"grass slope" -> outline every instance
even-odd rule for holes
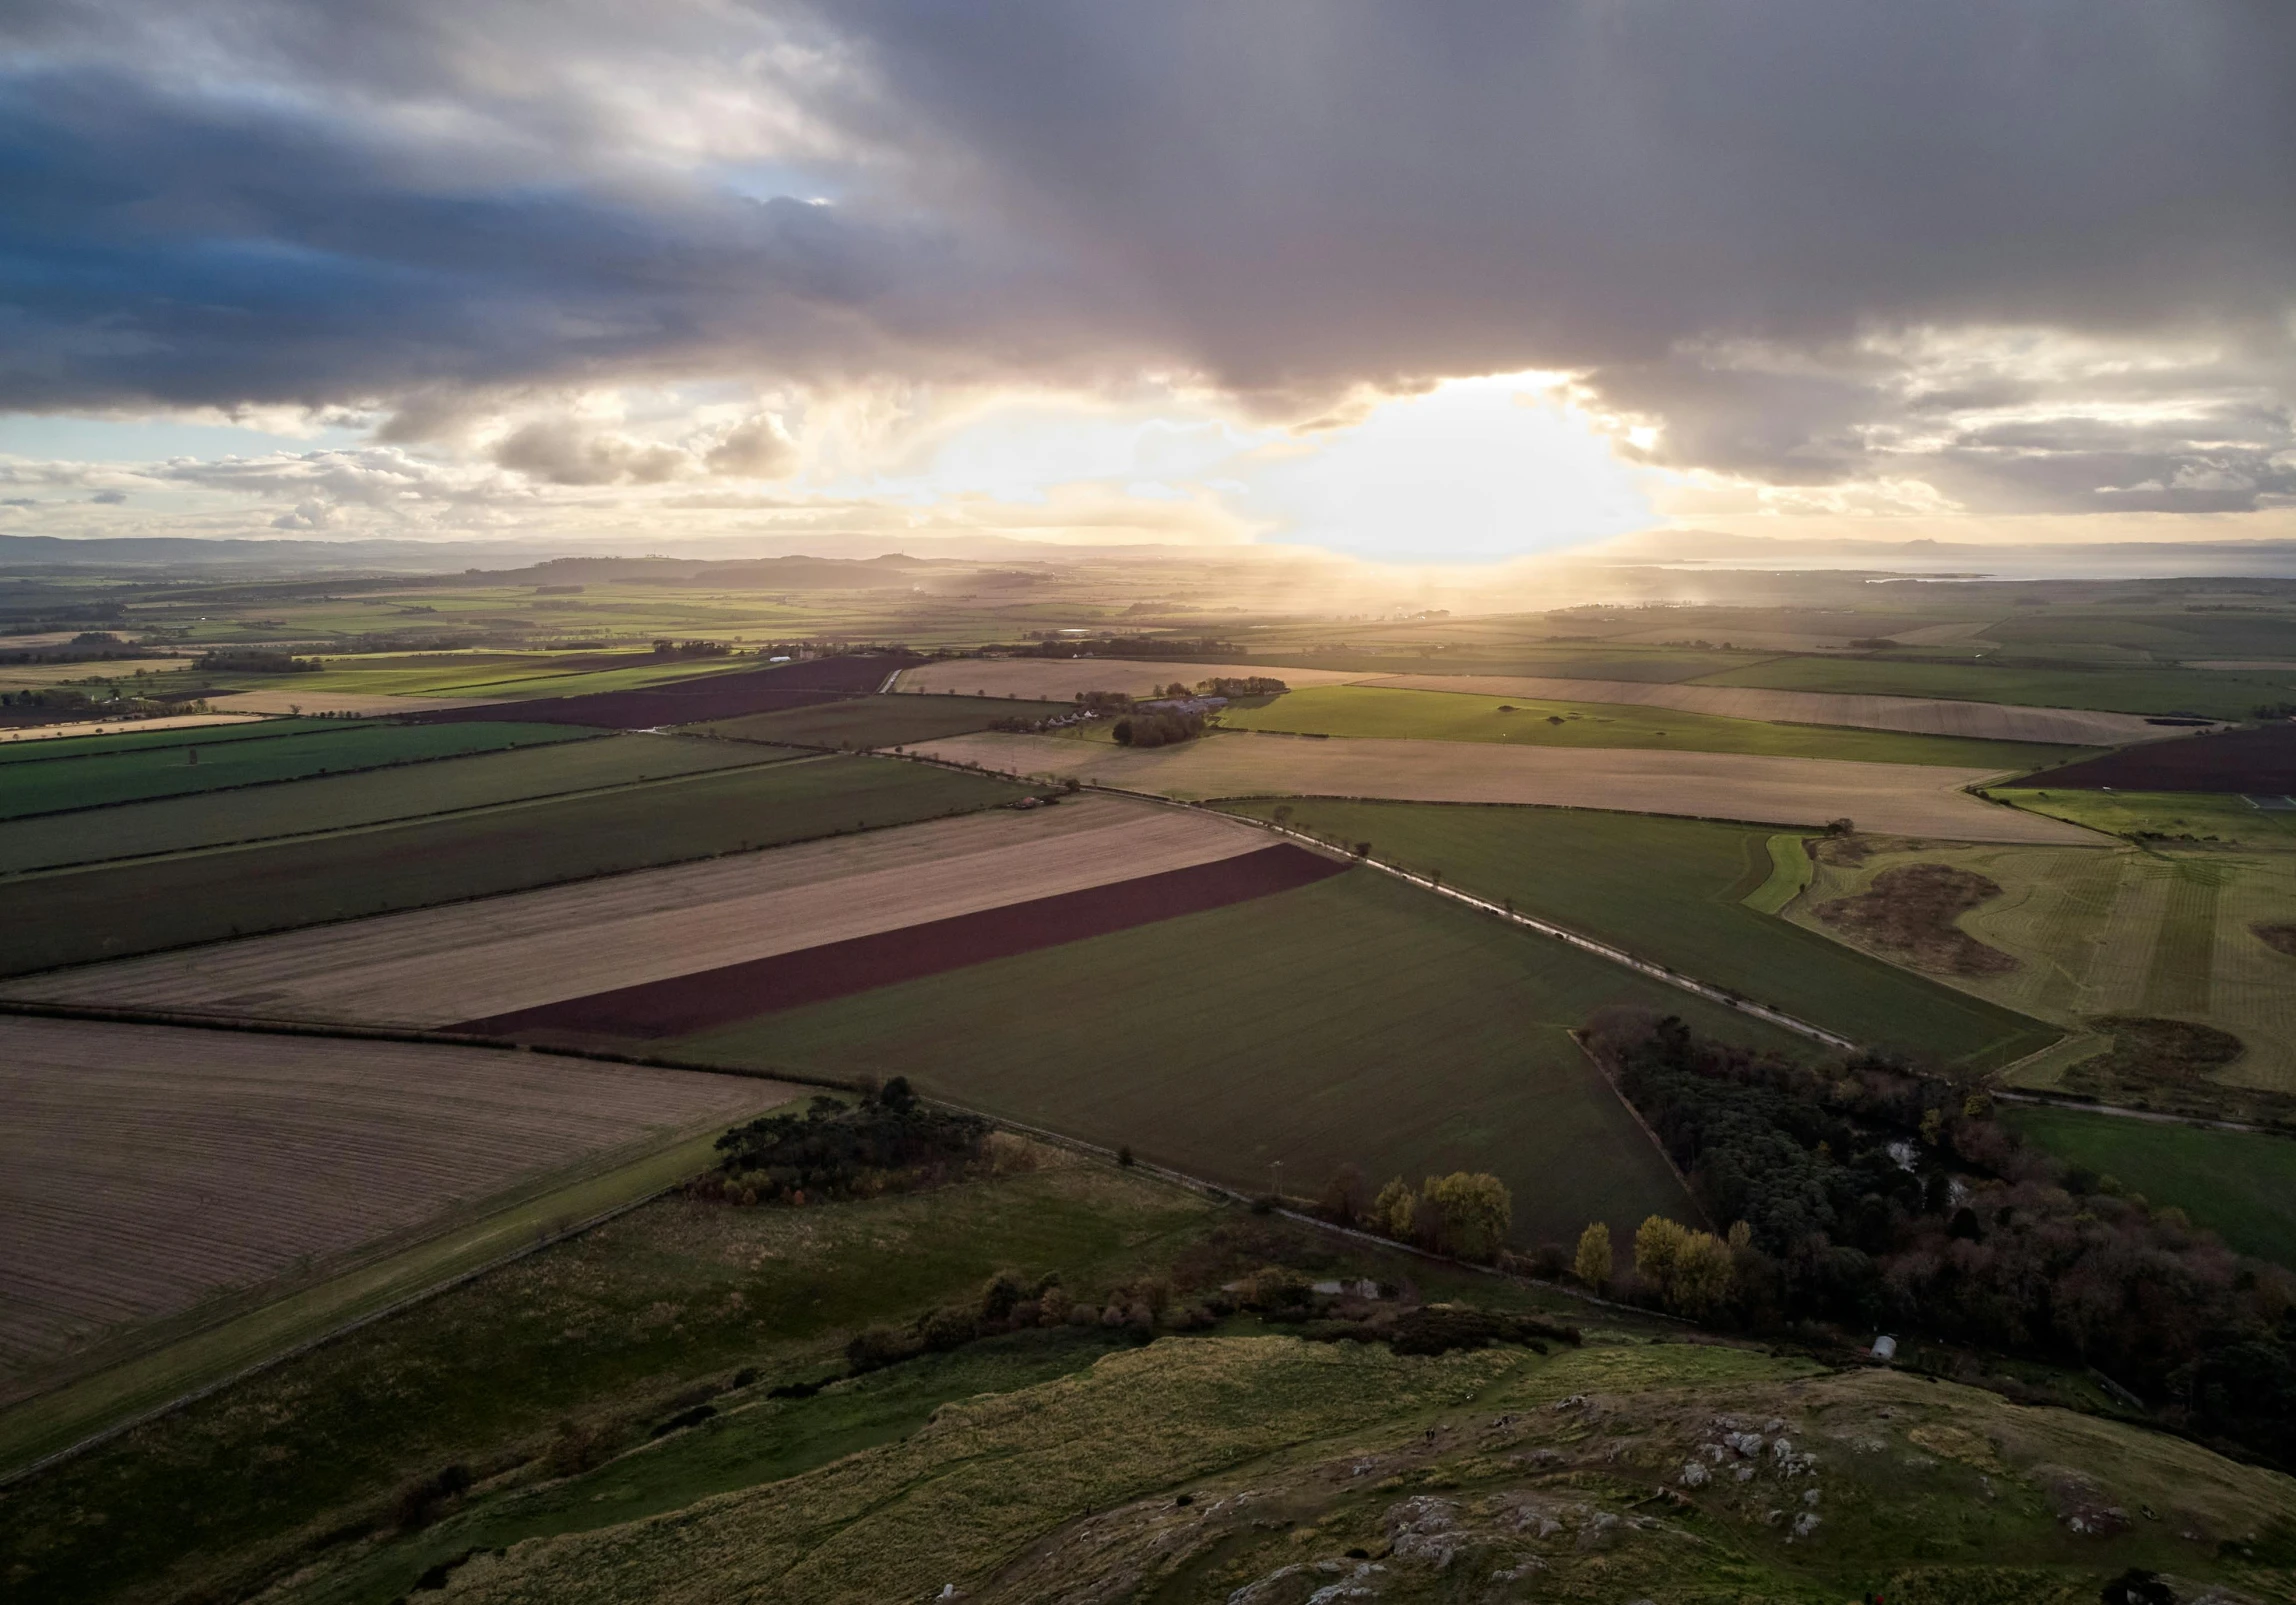
[[[231,741],[212,746],[195,742],[98,754],[70,764],[17,765],[0,768],[0,819],[95,807],[564,742],[596,736],[596,732],[550,725],[478,724],[415,726],[358,722],[329,722],[313,730],[283,733],[264,741]]]
[[[1979,1391],[1876,1370],[1829,1375],[1806,1362],[1729,1349],[1605,1344],[1542,1356],[1505,1349],[1413,1360],[1265,1335],[1166,1340],[1018,1392],[952,1403],[905,1440],[663,1516],[475,1558],[453,1578],[457,1600],[607,1605],[668,1598],[820,1603],[931,1599],[943,1587],[979,1601],[1144,1599],[1290,1605],[1313,1597],[1424,1601],[1498,1598],[1830,1604],[1876,1592],[1901,1605],[2087,1605],[2122,1568],[2164,1569],[2185,1584],[2224,1580],[2256,1597],[2285,1598],[2296,1550],[2287,1522],[2291,1481],[2122,1424],[2013,1406]],[[1722,1435],[1749,1422],[1763,1445],[1816,1446],[1814,1464],[1743,1460]],[[2086,1536],[2071,1520],[2105,1503],[2164,1515],[2111,1537]],[[1676,1503],[1694,1461],[1706,1474]]]
[[[1741,753],[1791,757],[2014,770],[2067,761],[2083,748],[1769,722],[1623,704],[1555,702],[1451,692],[1340,685],[1296,689],[1265,707],[1228,710],[1220,721],[1230,728],[1348,737],[1444,739],[1558,747],[1613,747]]]
[[[668,1199],[292,1361],[0,1494],[0,1572],[23,1597],[56,1605],[207,1590],[237,1598],[269,1567],[330,1526],[387,1525],[397,1487],[452,1462],[484,1466],[512,1447],[539,1454],[569,1417],[603,1433],[645,1435],[645,1423],[674,1411],[681,1391],[750,1365],[766,1386],[832,1370],[850,1332],[970,1296],[999,1268],[1058,1274],[1081,1293],[1157,1269],[1218,1219],[1214,1207],[1181,1191],[1098,1167],[1057,1160],[1041,1169],[931,1194],[799,1210],[736,1210]],[[412,1579],[398,1578],[367,1597],[382,1605]],[[591,1509],[609,1520],[622,1500],[609,1496]]]
[[[2228,672],[2147,667],[2041,668],[1869,659],[1784,657],[1710,674],[1692,683],[1779,689],[1946,698],[2040,706],[2097,709],[2147,715],[2186,714],[2233,720],[2246,719],[2255,705],[2289,700],[2296,691],[2296,671]]]
[[[822,758],[770,764],[352,832],[0,881],[0,973],[10,974],[499,893],[970,811],[1008,801],[1023,793],[1008,783],[890,760]],[[584,752],[604,743],[587,743],[549,752]]]
[[[1286,1190],[1312,1196],[1342,1163],[1359,1164],[1373,1182],[1467,1169],[1494,1172],[1512,1189],[1519,1240],[1571,1239],[1592,1218],[1629,1233],[1652,1210],[1682,1215],[1688,1204],[1659,1155],[1565,1033],[1602,1005],[1625,1002],[1678,1011],[1702,1030],[1783,1047],[1800,1041],[1564,945],[1525,934],[1367,870],[1307,888],[862,994],[659,1045],[666,1055],[712,1063],[790,1067],[839,1077],[906,1074],[924,1090],[1258,1192],[1281,1161]]]
[[[1072,704],[985,697],[892,694],[864,696],[834,703],[704,723],[688,727],[697,733],[746,740],[822,747],[879,748],[964,734],[987,728],[992,720],[1003,718],[1041,719],[1069,711]]]
[[[1372,841],[1377,857],[1422,871],[1439,870],[1448,882],[1576,929],[1863,1042],[1971,1068],[1995,1067],[2035,1050],[2056,1034],[2039,1021],[1974,1000],[1812,931],[1756,911],[1742,900],[1769,884],[1773,868],[1768,827],[1606,812],[1502,806],[1262,799],[1228,805],[1232,811],[1270,819],[1282,807],[1293,826],[1339,842]]]
[[[417,766],[311,776],[292,783],[119,804],[97,816],[66,814],[0,822],[0,873],[13,873],[333,831],[772,761],[772,751],[673,737],[624,735],[475,754]]]
[[[2284,1137],[2147,1121],[2053,1108],[2004,1107],[2003,1120],[2061,1159],[2113,1178],[2157,1204],[2168,1203],[2184,1208],[2197,1224],[2216,1231],[2238,1251],[2296,1268],[2296,1142]]]

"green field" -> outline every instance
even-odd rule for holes
[[[2147,715],[2193,715],[2232,720],[2246,719],[2255,705],[2296,699],[2296,670],[2267,672],[2208,671],[2150,667],[2074,669],[1795,656],[1777,658],[1704,676],[1690,683],[1860,694],[1879,694],[2116,711]]]
[[[425,906],[979,809],[1023,794],[1007,783],[893,760],[824,757],[761,765],[340,834],[0,880],[0,973],[10,974],[394,910]],[[526,756],[591,750],[589,743]],[[668,737],[612,738],[662,743]]]
[[[0,740],[0,766],[122,754],[195,745],[202,746],[245,740],[269,740],[286,734],[343,729],[346,722],[313,718],[282,718],[146,731],[133,722],[123,722],[104,732],[71,737],[12,741]]]
[[[2068,761],[2082,748],[1779,723],[1620,704],[1557,702],[1398,688],[1334,685],[1297,689],[1261,708],[1230,709],[1219,720],[1227,728],[1344,737],[1447,739],[1524,745],[1702,751],[1988,769],[2024,769]]]
[[[1487,1169],[1514,1189],[1517,1236],[1525,1242],[1569,1239],[1596,1217],[1630,1233],[1647,1213],[1687,1208],[1671,1172],[1566,1034],[1608,1003],[1662,1007],[1722,1036],[1793,1051],[1801,1040],[1561,944],[1510,928],[1371,871],[1358,871],[1303,889],[865,993],[658,1045],[675,1058],[848,1077],[905,1073],[922,1088],[979,1108],[1114,1147],[1247,1191],[1267,1191],[1279,1161],[1286,1190],[1313,1197],[1341,1164],[1356,1163],[1374,1180]]]
[[[1764,915],[1777,915],[1808,887],[1813,877],[1814,870],[1805,839],[1797,834],[1783,833],[1769,836],[1767,850],[1771,865],[1770,873],[1761,885],[1741,899],[1744,906]]]
[[[212,677],[239,690],[424,696],[551,697],[630,689],[734,669],[759,667],[755,658],[658,658],[645,651],[610,653],[589,651],[565,654],[496,652],[389,654],[323,657],[316,671],[286,674],[218,674]]]
[[[717,721],[686,727],[694,732],[740,740],[835,748],[881,748],[965,734],[987,728],[991,721],[1003,718],[1042,719],[1069,712],[1071,704],[965,696],[954,697],[888,694],[852,698],[838,702]]]
[[[2002,1121],[2061,1159],[2113,1178],[2156,1205],[2173,1204],[2186,1210],[2195,1223],[2220,1233],[2235,1250],[2296,1268],[2296,1139],[2032,1106],[2003,1106]]]
[[[1379,860],[1442,874],[1446,882],[1608,942],[1856,1040],[1966,1069],[1992,1068],[2032,1052],[2058,1033],[2042,1022],[1974,999],[1744,904],[1772,876],[1771,827],[1578,810],[1300,799],[1260,799],[1226,805],[1232,811],[1269,819],[1285,808],[1291,825],[1339,842],[1370,841]]]
[[[1987,789],[1986,796],[2113,835],[2213,842],[2263,850],[2296,851],[2296,808],[2263,809],[2239,795],[2196,793],[2152,793],[2128,791],[2045,790],[2001,787]]]
[[[2296,960],[2272,950],[2253,931],[2258,924],[2296,923],[2296,853],[2171,844],[2158,847],[1891,846],[1849,859],[1822,851],[1813,887],[1788,916],[1817,930],[1816,907],[1869,889],[1877,875],[1906,864],[1940,863],[1983,875],[2002,893],[1959,917],[1961,930],[2018,961],[2014,970],[1988,975],[1941,974],[1937,979],[1961,991],[2077,1030],[2094,1016],[2122,1014],[2196,1021],[2231,1032],[2246,1045],[2241,1057],[2213,1078],[2230,1098],[2242,1087],[2296,1094]],[[2020,1084],[2054,1086],[2081,1055],[2053,1056],[2019,1075]],[[2207,1081],[2187,1090],[2207,1093]]]
[[[78,809],[586,739],[600,733],[578,727],[480,722],[415,726],[359,721],[332,721],[310,731],[282,733],[268,740],[197,743],[90,754],[75,762],[0,767],[0,820]]]
[[[594,738],[468,756],[415,766],[328,775],[243,791],[219,791],[117,805],[98,816],[63,814],[0,822],[0,874],[332,831],[747,765],[793,756],[790,750],[735,746],[683,737],[582,732]]]

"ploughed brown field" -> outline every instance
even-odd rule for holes
[[[2095,844],[2098,836],[2065,822],[1985,802],[1961,790],[1992,772],[1941,767],[1716,753],[1597,748],[1514,747],[1491,743],[1395,739],[1304,738],[1229,732],[1149,751],[1064,737],[987,733],[918,744],[917,753],[1024,777],[1077,778],[1189,800],[1252,796],[1301,795],[1418,801],[1533,804],[1815,826],[1845,816],[1868,832],[1952,840]]]
[[[1177,682],[1192,686],[1211,678],[1275,678],[1292,687],[1346,683],[1370,678],[1363,673],[1305,668],[1098,658],[1050,659],[1018,658],[952,660],[927,663],[905,670],[894,689],[906,692],[950,692],[1065,702],[1086,691],[1109,691],[1137,695]]]
[[[1264,833],[1222,816],[1109,798],[1076,797],[1025,812],[1006,809],[432,908],[104,963],[8,982],[0,995],[39,1001],[274,1020],[314,1020],[425,1027],[518,1010],[1255,851],[1269,841]]]
[[[740,1117],[795,1097],[799,1089],[771,1081],[482,1050],[0,1016],[0,1167],[8,1226],[0,1235],[0,1386],[110,1328],[184,1311],[218,1290],[256,1285],[310,1260],[320,1262],[595,1155]]]
[[[1285,842],[1239,856],[903,928],[504,1015],[461,1022],[452,1029],[534,1041],[604,1036],[641,1039],[687,1035],[788,1009],[1239,903],[1294,889],[1348,871],[1348,863]]]
[[[2129,751],[2118,752],[2030,776],[2019,786],[2037,788],[2285,795],[2296,792],[2296,722],[2280,721],[2252,728],[2215,733]]]
[[[623,729],[657,728],[811,706],[873,691],[895,672],[917,661],[912,657],[887,655],[820,659],[772,667],[698,676],[643,689],[487,703],[465,703],[417,715],[425,722],[483,720],[574,724]]]
[[[2185,728],[2155,724],[2138,715],[2089,710],[2015,706],[1972,701],[1681,684],[1513,676],[1401,675],[1364,680],[1372,686],[1522,697],[1537,700],[1654,706],[1724,717],[2022,742],[2093,746],[2157,740],[2189,733]]]

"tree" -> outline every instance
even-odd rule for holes
[[[1688,1234],[1687,1229],[1673,1220],[1653,1214],[1638,1228],[1635,1239],[1635,1268],[1639,1276],[1663,1292],[1669,1288],[1674,1268]]]
[[[1704,1316],[1728,1298],[1736,1276],[1733,1251],[1720,1239],[1704,1231],[1687,1232],[1675,1260],[1670,1302],[1692,1316]]]
[[[1401,1177],[1395,1177],[1383,1187],[1373,1202],[1369,1223],[1398,1238],[1409,1238],[1418,1199],[1410,1187]]]
[[[1438,1211],[1438,1247],[1461,1258],[1478,1261],[1494,1260],[1505,1244],[1511,1227],[1512,1206],[1509,1192],[1494,1175],[1458,1172],[1446,1177],[1427,1179],[1422,1196]]]
[[[1321,1199],[1322,1211],[1330,1218],[1344,1225],[1352,1225],[1364,1214],[1368,1192],[1367,1180],[1359,1167],[1351,1163],[1345,1163],[1338,1168],[1327,1183]]]
[[[1589,1224],[1581,1234],[1573,1260],[1572,1269],[1574,1277],[1584,1285],[1599,1290],[1609,1284],[1614,1268],[1614,1257],[1610,1231],[1606,1223],[1598,1221]]]

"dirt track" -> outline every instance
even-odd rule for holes
[[[921,665],[902,674],[894,689],[906,692],[948,692],[1065,701],[1082,692],[1096,690],[1140,694],[1176,681],[1192,685],[1216,677],[1262,677],[1278,679],[1292,687],[1347,683],[1368,678],[1359,673],[1301,668],[1141,661],[1102,658],[1030,659],[949,660]]]
[[[985,734],[921,744],[916,752],[1026,776],[1073,777],[1191,800],[1230,796],[1299,794],[1411,800],[1540,804],[1816,825],[1846,815],[1867,831],[1955,840],[2094,844],[2099,837],[2064,822],[1980,801],[1960,791],[1987,771],[1730,754],[1516,747],[1470,742],[1322,739],[1231,733],[1144,752],[1056,736]]]
[[[1254,851],[1267,839],[1242,824],[1105,798],[1082,798],[1027,812],[1004,810],[507,896],[94,966],[11,982],[0,996],[269,1018],[351,1021],[427,1027],[500,1014]]]
[[[0,1378],[21,1374],[108,1326],[182,1311],[218,1288],[247,1286],[288,1271],[302,1255],[323,1260],[604,1149],[768,1107],[799,1094],[784,1083],[479,1050],[0,1017],[0,1179],[9,1225],[0,1240]]]
[[[1923,698],[1539,677],[1406,675],[1363,680],[1367,685],[1552,700],[1654,706],[1726,717],[1992,739],[2088,746],[2112,745],[2192,734],[2189,728],[2152,725],[2138,715]]]

